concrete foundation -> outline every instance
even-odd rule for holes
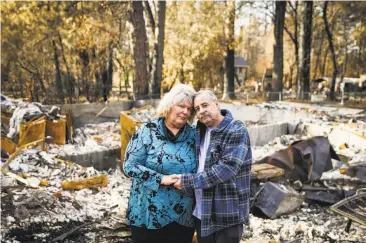
[[[121,111],[129,110],[129,109],[142,107],[148,105],[156,107],[160,100],[154,99],[149,100],[129,101],[112,102],[108,103],[74,104],[55,105],[60,107],[62,114],[65,114],[65,111],[71,109],[73,115],[74,125],[75,128],[83,127],[87,124],[94,124],[111,121],[118,119]]]
[[[111,121],[119,119],[120,112],[131,109],[134,107],[137,108],[149,105],[156,107],[160,100],[140,100],[138,101],[124,101],[105,104],[106,103],[78,104],[65,104],[60,106],[62,113],[67,109],[71,109],[73,114],[74,126],[76,128],[84,126],[87,124],[94,124]],[[110,149],[112,150],[98,151],[94,151],[89,153],[74,155],[68,155],[63,158],[84,166],[93,166],[97,169],[106,170],[110,168],[115,168],[117,163],[115,159],[120,158],[120,149]],[[277,124],[269,124],[249,127],[248,130],[250,137],[252,146],[261,146],[267,143],[276,137],[286,134],[288,134],[288,123],[279,123]],[[238,106],[234,106],[229,108],[232,112],[235,118],[245,121],[255,121],[257,116],[260,118],[263,112],[269,113],[257,107]],[[250,114],[250,116],[245,116],[245,119],[242,119],[243,109],[245,110],[244,114]],[[268,115],[267,119],[272,119],[272,117]],[[233,106],[230,104],[224,104],[226,105]]]
[[[115,168],[117,164],[116,159],[119,158],[120,160],[120,148],[115,149],[99,151],[94,151],[89,153],[74,155],[68,155],[63,158],[65,159],[74,162],[83,166],[93,166],[97,169],[103,170],[107,170],[110,168]],[[288,123],[284,123],[280,124],[273,124],[258,126],[249,127],[248,130],[251,141],[252,146],[261,146],[268,143],[276,137],[283,135],[288,134],[287,127]]]
[[[254,106],[247,106],[244,104],[238,104],[220,103],[221,108],[228,109],[232,112],[234,117],[239,120],[260,123],[265,123],[265,125],[257,125],[248,127],[248,130],[252,146],[263,146],[272,140],[276,137],[294,132],[294,122],[309,115],[307,112],[296,112],[292,110],[263,108]],[[95,124],[119,119],[120,112],[134,108],[137,108],[149,105],[156,107],[160,100],[140,100],[138,101],[124,101],[108,103],[76,104],[68,104],[60,105],[62,111],[68,109],[72,110],[75,128],[81,127],[87,124]],[[304,132],[312,136],[329,135],[330,141],[335,140],[347,143],[352,146],[358,147],[361,149],[366,149],[365,139],[352,133],[336,129],[334,131],[330,128],[313,124],[300,126],[296,129],[296,133]],[[105,151],[96,151],[88,154],[78,155],[74,155],[64,158],[82,165],[87,166],[93,166],[99,169],[106,169],[116,166],[116,158],[120,156],[119,148]],[[349,113],[353,114],[359,112],[359,110],[345,109],[342,113]]]
[[[290,110],[282,110],[263,108],[255,106],[248,106],[244,104],[236,104],[220,103],[221,108],[230,110],[235,118],[239,120],[246,121],[266,123],[266,124],[270,123],[283,122],[291,122],[296,120],[308,118],[309,114],[304,111],[297,112]]]
[[[120,156],[120,148],[116,148],[112,149],[99,151],[93,151],[93,152],[74,155],[66,155],[61,158],[64,159],[68,161],[71,161],[80,165],[87,167],[93,166],[95,169],[100,170],[107,170],[110,168],[116,168],[117,164],[117,157],[119,160]]]
[[[288,134],[288,123],[282,123],[278,124],[272,124],[256,126],[252,126],[248,128],[251,144],[253,146],[262,146],[266,144],[272,140],[276,137],[283,135]]]

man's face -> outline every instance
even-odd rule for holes
[[[194,99],[194,107],[196,114],[196,115],[200,122],[204,124],[208,127],[217,126],[219,123],[220,111],[217,102],[213,101],[213,99],[207,94],[201,94]]]

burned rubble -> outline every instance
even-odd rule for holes
[[[366,150],[362,144],[356,144],[342,138],[334,139],[331,133],[340,127],[348,132],[355,133],[365,141],[364,116],[342,118],[332,116],[327,113],[328,121],[324,121],[324,113],[307,108],[306,112],[312,115],[312,119],[296,121],[293,132],[276,137],[262,146],[253,146],[253,158],[250,223],[245,228],[242,242],[364,242],[366,238],[366,225],[356,221],[349,227],[349,232],[345,232],[348,217],[332,210],[331,206],[362,191],[366,184]],[[75,130],[74,143],[61,145],[47,144],[46,151],[35,149],[26,149],[13,158],[6,168],[2,168],[1,181],[1,242],[131,242],[129,230],[125,217],[131,180],[122,173],[118,159],[114,158],[115,167],[109,169],[105,166],[97,168],[92,162],[86,165],[75,159],[82,154],[87,155],[99,150],[112,149],[120,150],[121,146],[120,124],[116,121],[89,125]],[[156,110],[149,108],[129,111],[127,115],[140,122],[146,121],[154,116]],[[300,109],[269,103],[265,109]],[[248,126],[259,126],[264,123],[248,122]],[[321,126],[315,130],[305,124],[315,124]],[[6,158],[2,158],[2,165],[7,162]],[[365,210],[357,213],[365,215]]]
[[[73,138],[73,143],[66,144],[62,145],[53,144],[49,144],[48,148],[47,153],[54,154],[60,158],[76,162],[82,165],[87,165],[91,159],[95,157],[102,160],[109,156],[114,158],[114,162],[109,162],[114,164],[116,155],[120,149],[120,126],[118,121],[115,122],[108,122],[97,124],[89,124],[83,127],[75,129],[75,134]],[[98,169],[103,168],[97,164],[95,165]]]
[[[56,106],[52,106],[51,108],[46,107],[41,104],[36,102],[28,103],[21,101],[7,98],[1,102],[1,109],[3,114],[12,114],[8,124],[2,124],[2,134],[5,133],[8,138],[13,139],[18,139],[17,137],[19,134],[19,125],[24,122],[31,121],[44,116],[51,120],[59,119],[63,116],[60,115],[60,108]]]
[[[1,197],[2,207],[2,239],[7,239],[11,242],[49,242],[63,233],[65,227],[74,227],[89,223],[87,229],[91,231],[95,230],[99,227],[113,228],[115,223],[119,223],[118,228],[124,227],[124,214],[126,206],[130,182],[119,170],[98,171],[91,167],[85,167],[58,159],[45,152],[34,150],[27,150],[22,153],[9,165],[9,169],[14,173],[22,175],[29,182],[28,187],[17,183],[16,178],[12,178],[2,174],[1,178],[2,190]],[[90,183],[81,180],[87,178],[95,178],[102,175],[107,175],[108,182],[104,187],[100,186],[90,189]],[[74,182],[74,188],[62,189],[64,182]],[[88,242],[87,237],[82,242]],[[73,242],[81,242],[77,240]]]
[[[366,227],[359,224],[348,233],[344,232],[347,221],[346,218],[331,211],[329,206],[340,201],[345,198],[354,195],[358,189],[365,188],[365,182],[359,182],[357,178],[348,176],[350,180],[346,182],[341,186],[338,181],[338,177],[331,173],[340,169],[333,169],[323,173],[320,179],[308,182],[304,179],[296,180],[293,178],[285,178],[285,173],[278,174],[272,173],[267,175],[276,176],[259,180],[257,179],[252,180],[252,188],[253,192],[252,209],[253,214],[251,215],[250,224],[246,229],[244,238],[253,240],[268,239],[277,242],[363,242],[366,236]]]

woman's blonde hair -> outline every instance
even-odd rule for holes
[[[193,106],[193,100],[196,93],[196,92],[191,86],[184,84],[179,84],[175,86],[167,93],[164,96],[157,107],[156,116],[159,117],[167,118],[167,116],[171,108],[175,105],[179,103],[190,102]],[[194,110],[192,106],[191,116],[189,120],[191,122],[194,116]]]

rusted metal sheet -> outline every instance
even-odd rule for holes
[[[67,109],[65,112],[66,118],[66,140],[68,143],[72,143],[73,141],[74,129],[73,116],[72,111],[71,109]]]
[[[74,190],[78,190],[88,188],[92,188],[96,189],[102,187],[106,187],[108,184],[108,176],[104,174],[103,174],[101,175],[100,175],[88,178],[78,180],[63,182],[61,184],[61,188],[65,190],[67,189]]]
[[[132,117],[130,115],[132,112],[132,110],[128,110],[120,113],[120,125],[121,145],[121,162],[123,166],[123,164],[125,152],[126,149],[130,139],[132,136],[136,131],[136,129],[142,125],[142,122],[138,121],[137,121]],[[148,105],[137,109],[134,109],[135,112],[141,110],[147,110],[152,109],[152,106]]]
[[[11,154],[15,152],[17,147],[17,144],[15,143],[10,139],[6,137],[1,137],[1,145],[0,143],[1,150],[2,150],[8,153],[9,154]]]
[[[277,166],[285,170],[285,176],[293,180],[298,180],[305,182],[319,180],[323,172],[333,168],[331,158],[340,160],[326,137],[318,136],[310,139],[296,142],[292,144],[289,148],[281,150],[257,162],[258,164],[265,163]]]
[[[254,175],[256,179],[266,179],[278,177],[284,175],[285,171],[282,169],[276,166],[264,163],[262,164],[253,164],[252,167],[251,171],[253,175]]]
[[[46,136],[51,136],[52,138],[53,139],[49,142],[52,143],[60,145],[64,145],[66,142],[66,120],[61,119],[59,120],[47,120],[46,123]]]
[[[45,133],[46,123],[45,116],[42,116],[42,117],[33,121],[25,123],[20,124],[19,135],[19,139],[18,146],[21,146],[35,141],[44,140],[45,138]]]
[[[342,191],[306,191],[305,198],[308,200],[329,204],[333,204],[338,202],[344,198]]]
[[[131,117],[123,113],[121,113],[120,116],[120,121],[121,149],[121,162],[123,166],[123,164],[125,152],[126,149],[130,139],[135,132],[136,130],[137,122]]]
[[[8,127],[9,125],[12,114],[8,114],[8,113],[1,112],[1,122],[7,125]]]

